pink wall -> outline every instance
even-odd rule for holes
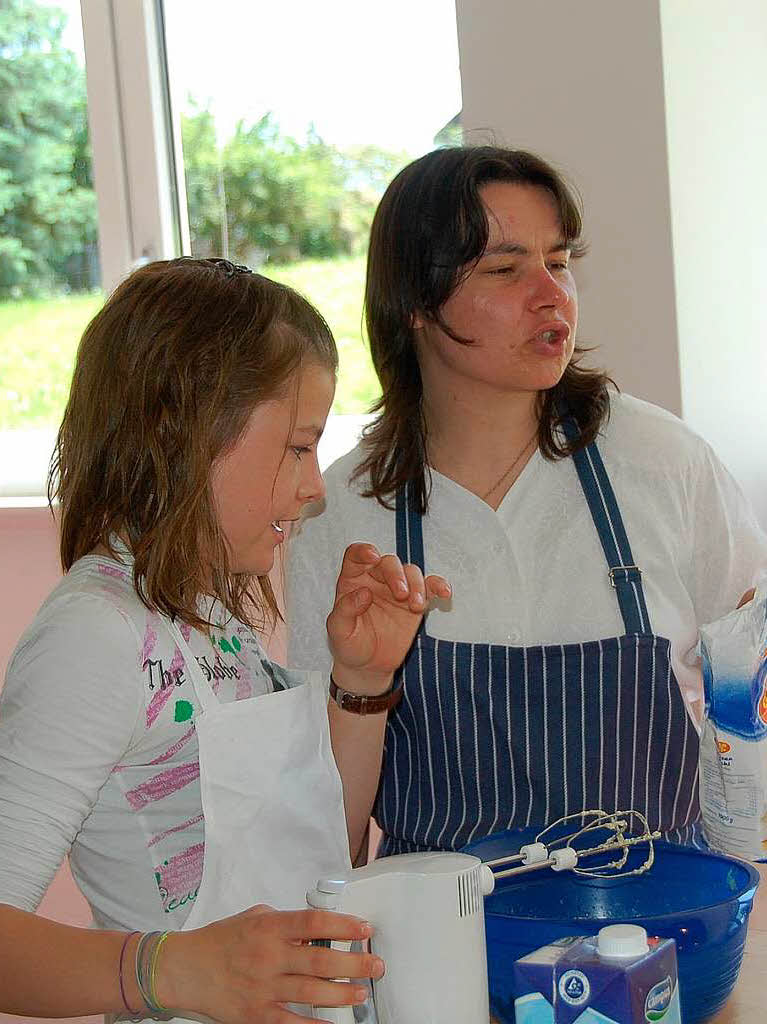
[[[60,575],[56,529],[48,508],[0,508],[0,581],[3,595],[0,610],[0,688],[12,652],[21,634]],[[65,862],[58,872],[39,909],[41,915],[61,922],[86,927],[91,919],[86,902],[77,889]],[[270,653],[278,660],[284,652],[284,632],[280,628],[269,642]],[[44,1024],[44,1022],[0,1013],[0,1024]],[[272,577],[277,597],[281,602],[280,567],[279,558]],[[100,1017],[74,1018],[80,1024],[98,1024]]]
[[[0,680],[4,678],[8,660],[20,635],[60,575],[55,525],[48,507],[34,508],[0,508],[0,576],[3,586],[2,613],[0,617]]]
[[[61,575],[56,526],[48,507],[0,508],[0,583],[3,597],[0,607],[0,689],[12,653],[19,638],[43,601]],[[76,887],[66,861],[58,872],[39,909],[41,915],[57,921],[85,927],[90,924],[91,916],[86,902]],[[269,641],[269,652],[278,660],[284,653],[284,631],[280,627]],[[19,1017],[0,1013],[0,1024],[45,1024],[37,1019]],[[279,559],[274,574],[273,583],[277,597],[281,601]],[[72,1018],[81,1024],[98,1024],[102,1017]]]
[[[56,526],[47,507],[0,508],[0,583],[2,587],[2,604],[0,608],[0,688],[5,676],[8,662],[20,636],[61,574]],[[76,887],[66,861],[58,872],[39,909],[41,915],[60,922],[86,927],[91,923],[91,915],[86,902]],[[271,639],[270,649],[276,658],[285,649],[282,630]],[[0,1013],[0,1024],[24,1024],[28,1021],[38,1024],[36,1019],[18,1017]],[[102,1021],[101,1017],[73,1018],[77,1022],[92,1024]],[[275,588],[280,595],[279,579],[275,579]]]
[[[3,596],[0,614],[0,687],[4,678],[8,661],[19,637],[60,575],[55,524],[47,508],[0,509],[0,578]],[[40,907],[41,915],[65,923],[88,927],[91,917],[87,904],[75,886],[66,862],[57,874]],[[1,1024],[22,1024],[27,1019],[0,1013]],[[74,1019],[83,1022],[99,1022],[100,1017]]]

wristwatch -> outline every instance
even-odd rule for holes
[[[329,692],[330,697],[342,710],[352,713],[362,715],[376,714],[388,711],[396,706],[402,698],[404,678],[402,674],[395,682],[390,689],[379,695],[367,695],[354,693],[340,688],[335,682],[331,672]]]

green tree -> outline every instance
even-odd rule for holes
[[[97,218],[95,196],[92,185],[88,142],[85,76],[73,53],[62,46],[61,38],[67,15],[62,10],[26,0],[2,0],[0,7],[0,295],[18,295],[64,287],[77,287],[85,273],[86,285],[92,284],[86,268],[97,239]]]
[[[235,257],[247,260],[259,254],[277,263],[312,257],[328,257],[351,252],[351,240],[344,231],[342,211],[344,192],[343,171],[336,152],[311,131],[304,144],[282,133],[272,115],[268,114],[250,127],[241,122],[223,149],[222,162],[229,241]]]
[[[356,255],[366,251],[372,220],[381,195],[398,171],[413,159],[406,151],[389,151],[371,144],[346,149],[340,154],[343,163],[346,199],[344,206],[344,221],[346,229],[353,240],[353,250]]]
[[[219,153],[216,144],[213,115],[208,110],[197,110],[181,119],[190,231],[194,255],[209,255],[227,250],[232,259],[253,264],[268,258],[273,263],[351,255],[365,250],[371,220],[381,193],[394,173],[410,158],[404,153],[392,153],[370,146],[344,152],[324,142],[311,125],[303,142],[282,133],[271,113],[249,126],[241,121]]]
[[[207,110],[196,110],[193,101],[189,99],[188,104],[195,111],[190,114],[182,114],[180,118],[183,150],[187,209],[193,255],[203,257],[222,254],[225,248],[222,232],[222,214],[225,208],[220,195],[221,175],[221,164],[216,143],[214,115]]]

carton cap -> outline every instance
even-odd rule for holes
[[[646,954],[649,950],[646,931],[643,927],[635,925],[617,924],[604,927],[598,932],[597,951],[600,956],[612,958],[635,958]]]

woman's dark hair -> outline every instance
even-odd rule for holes
[[[87,327],[78,350],[69,399],[58,435],[49,473],[49,501],[60,500],[60,557],[65,572],[79,558],[101,545],[119,559],[114,537],[124,539],[134,556],[133,583],[146,606],[204,629],[208,625],[198,611],[198,597],[205,593],[218,599],[233,615],[252,624],[274,621],[279,613],[268,577],[257,577],[260,600],[254,592],[255,577],[231,574],[228,548],[218,524],[210,484],[212,464],[239,440],[256,405],[289,394],[297,371],[308,361],[336,371],[337,355],[333,336],[321,315],[295,291],[226,260],[182,258],[151,263],[134,272],[117,288]]]
[[[458,344],[472,344],[454,333],[441,314],[444,304],[485,250],[490,230],[480,190],[495,181],[539,187],[550,193],[556,203],[564,238],[574,258],[585,252],[581,240],[582,218],[576,198],[562,177],[545,160],[525,151],[485,146],[441,148],[409,164],[392,180],[379,205],[372,224],[365,296],[365,314],[372,359],[383,393],[371,410],[378,415],[364,431],[365,460],[354,471],[353,480],[369,474],[370,485],[363,494],[390,508],[396,491],[409,481],[422,514],[428,503],[426,427],[422,411],[422,384],[414,339],[414,317],[437,325]],[[599,371],[577,365],[586,350],[576,346],[573,358],[556,386],[539,394],[539,448],[548,459],[563,458],[592,441],[609,412],[608,377]],[[557,431],[563,400],[578,421],[582,436],[571,444]]]

